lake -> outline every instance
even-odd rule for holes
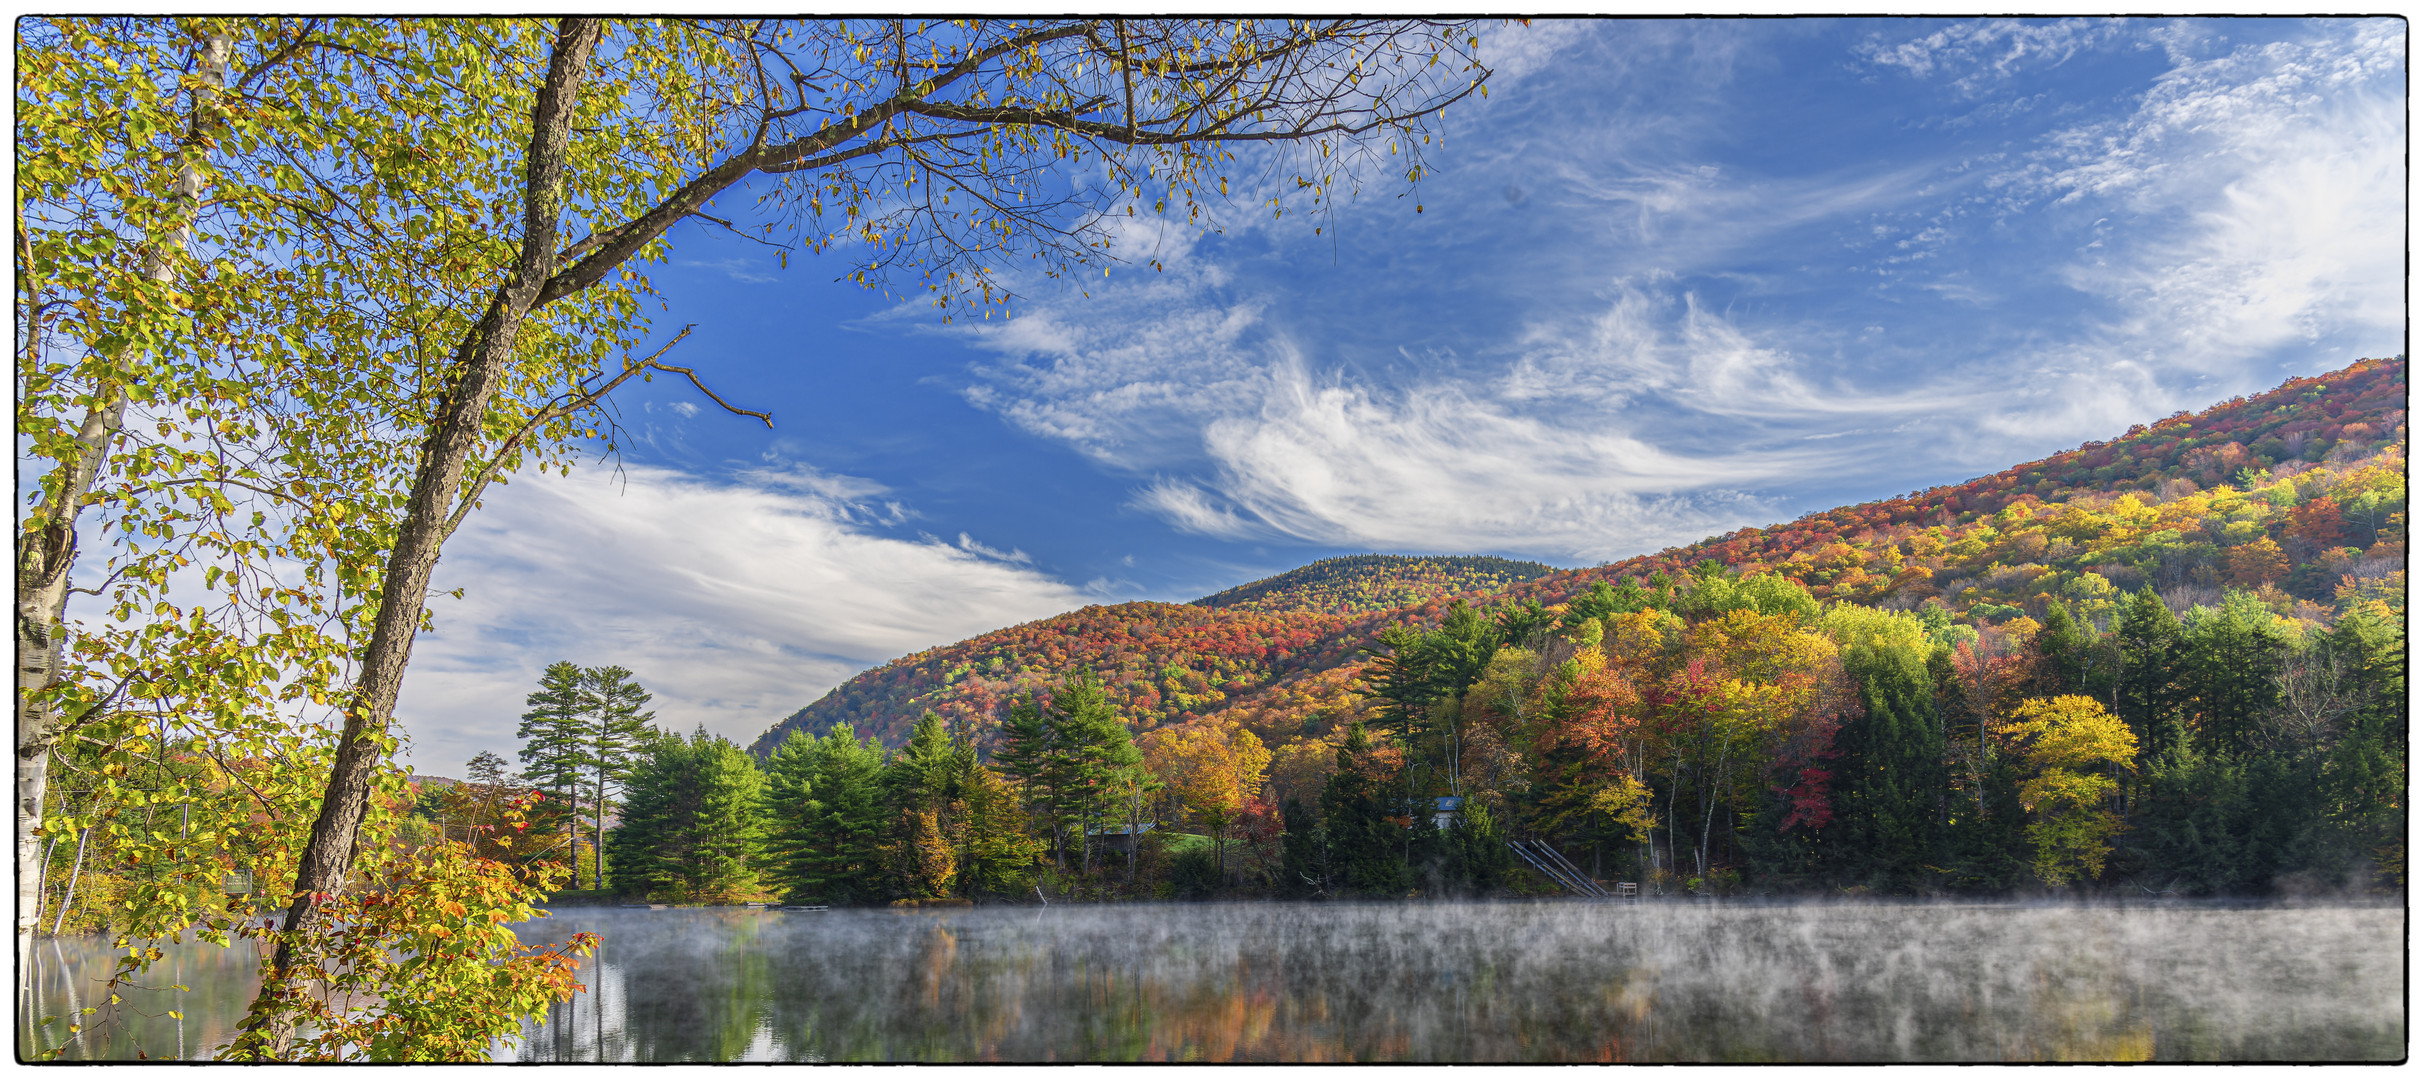
[[[2393,1060],[2405,1056],[2404,910],[2394,907],[2066,906],[1860,903],[1796,905],[1588,902],[1395,904],[1220,904],[800,911],[568,909],[518,928],[529,942],[595,930],[607,943],[582,969],[588,988],[497,1055],[523,1061],[1930,1061]],[[241,1013],[255,976],[247,953],[191,944],[171,951],[187,1019],[140,1018],[71,1057],[201,1056]],[[38,944],[44,1006],[65,1000],[68,971],[106,972],[106,951],[90,943]]]

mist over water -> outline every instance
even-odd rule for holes
[[[1538,902],[1410,904],[1204,904],[799,912],[573,909],[516,928],[532,944],[595,930],[606,942],[580,973],[588,989],[497,1051],[499,1061],[1869,1061],[2392,1060],[2405,1056],[2404,912],[2400,907],[2053,906],[1850,903],[1823,905]],[[117,1022],[92,1029],[70,1059],[204,1057],[230,1033],[254,990],[253,951],[174,945],[150,984],[186,983],[189,994],[131,992]],[[37,943],[31,1004],[52,1013],[95,1001],[113,954],[97,938]]]
[[[2380,1060],[2404,1056],[2403,912],[2397,908],[2066,907],[1864,904],[1781,906],[1590,903],[1414,905],[1239,904],[961,909],[930,912],[569,911],[523,928],[530,941],[594,929],[608,942],[583,973],[593,991],[558,1009],[515,1052],[522,1061],[1146,1060],[1151,1061],[1873,1061]]]

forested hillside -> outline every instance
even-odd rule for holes
[[[2188,586],[2196,598],[2213,598],[2221,586],[2274,587],[2287,596],[2326,605],[2350,578],[2369,589],[2403,570],[2403,545],[2369,556],[2375,542],[2404,535],[2407,363],[2401,358],[2365,360],[2323,376],[2290,379],[2271,392],[2133,427],[2121,436],[1960,484],[1812,514],[1786,524],[1749,529],[1601,567],[1561,573],[1509,590],[1509,595],[1558,602],[1600,582],[1680,572],[1708,559],[1749,573],[1769,569],[1801,581],[1819,598],[1902,606],[1937,597],[1962,620],[2000,621],[2024,611],[2041,618],[2045,599],[2056,595],[2104,611],[2111,593],[2149,584],[2166,593]]]
[[[2082,885],[2146,896],[2402,888],[2405,862],[2405,362],[2372,360],[1967,483],[1813,515],[1599,568],[1532,575],[1529,565],[1378,557],[1332,560],[1187,605],[1137,603],[1091,608],[908,657],[854,679],[759,740],[756,758],[807,797],[771,842],[790,896],[850,900],[1024,895],[1042,884],[1088,896],[1532,893],[1558,885],[1509,862],[1508,837],[1548,845],[1595,877],[1637,880],[1653,891],[2001,892]],[[1195,827],[1122,846],[1102,839],[1153,821]]]
[[[1347,615],[1399,609],[1467,594],[1487,594],[1555,572],[1554,566],[1489,556],[1426,556],[1358,555],[1327,559],[1193,601],[1202,607],[1269,612],[1301,611]]]
[[[2096,443],[1962,484],[1808,515],[1783,525],[1749,529],[1600,567],[1556,572],[1504,588],[1496,599],[1559,606],[1606,582],[1626,597],[1679,593],[1702,563],[1713,562],[1740,574],[1774,573],[1804,585],[1814,597],[1903,610],[1939,604],[1956,623],[2032,631],[2056,600],[2080,619],[2106,625],[2126,594],[2150,585],[2177,611],[2219,603],[2230,588],[2247,590],[2278,615],[2318,626],[2349,600],[2379,598],[2402,604],[2405,587],[2406,361],[2366,360],[2321,377],[2292,379],[2270,392],[2134,428],[2117,441]],[[1343,669],[1285,671],[1262,690],[1235,696],[1218,713],[1268,735],[1327,728],[1361,716],[1360,699],[1345,690],[1361,677],[1363,659],[1346,648]],[[1398,611],[1396,619],[1435,627],[1447,601],[1438,597]]]
[[[1771,573],[1804,586],[1813,598],[1904,610],[1940,607],[1953,623],[2031,633],[2055,602],[2089,625],[2107,625],[2128,593],[2150,586],[2177,612],[2219,603],[2229,589],[2244,590],[2279,616],[2318,626],[2355,599],[2404,600],[2406,362],[2401,358],[2361,361],[2348,368],[2132,429],[2127,434],[1962,484],[1829,511],[1594,568],[1556,572],[1540,564],[1482,557],[1351,556],[1321,562],[1182,605],[1141,602],[1085,609],[908,656],[859,675],[778,724],[751,748],[762,757],[793,729],[821,734],[839,720],[896,745],[918,714],[930,710],[971,734],[991,728],[1007,701],[1079,667],[1093,666],[1136,731],[1203,716],[1238,721],[1268,740],[1332,731],[1365,714],[1367,699],[1354,692],[1373,633],[1392,622],[1434,627],[1453,597],[1564,606],[1604,582],[1625,605],[1683,594],[1700,564],[1713,562],[1744,576]]]
[[[773,728],[752,746],[753,753],[767,754],[795,729],[821,735],[839,721],[895,745],[907,735],[911,720],[931,710],[962,732],[990,730],[1009,701],[1083,667],[1097,672],[1110,699],[1137,731],[1218,707],[1230,698],[1265,687],[1282,674],[1333,666],[1353,650],[1339,630],[1355,622],[1347,617],[1303,612],[1272,613],[1148,602],[1090,607],[908,656],[857,676]]]

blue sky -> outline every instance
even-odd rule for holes
[[[511,755],[522,698],[547,662],[623,663],[656,693],[660,722],[747,739],[856,671],[906,653],[1091,603],[1189,599],[1331,555],[1362,551],[1502,554],[1576,567],[1985,473],[2151,419],[2404,348],[2405,25],[2395,20],[1996,20],[1541,22],[1491,33],[1491,98],[1454,111],[1418,194],[1375,183],[1326,225],[1239,211],[1219,235],[1148,223],[1120,235],[1129,263],[1081,294],[1038,282],[1004,320],[946,325],[931,310],[839,284],[836,259],[793,260],[702,230],[681,234],[659,274],[665,331],[698,324],[676,354],[736,403],[775,414],[774,432],[664,380],[623,396],[620,464],[514,483],[453,538],[438,574],[438,633],[418,645],[401,712],[421,771],[452,774],[479,748]]]

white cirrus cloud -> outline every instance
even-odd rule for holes
[[[2008,193],[2007,213],[2022,215],[2064,211],[2096,218],[2092,240],[2051,269],[2066,286],[2109,302],[2114,314],[2014,365],[2044,376],[2043,410],[2014,408],[1981,418],[1991,431],[2051,430],[2087,438],[2146,415],[2209,404],[2213,385],[2261,384],[2282,357],[2309,353],[2328,366],[2396,350],[2403,344],[2407,175],[2403,27],[2387,19],[2325,24],[2305,39],[2243,46],[2207,60],[2171,53],[2175,62],[2126,115],[2055,131],[2028,163],[1990,182]]]
[[[1966,94],[1976,94],[2021,71],[2058,65],[2078,53],[2115,42],[2130,26],[2122,19],[2067,18],[2048,22],[2005,19],[1979,19],[1953,24],[1921,38],[1888,43],[1880,36],[1863,43],[1854,53],[1877,66],[1897,68],[1917,77],[1948,76],[1952,86]]]
[[[901,655],[1096,602],[1099,597],[1062,583],[963,534],[957,542],[887,536],[875,526],[898,519],[898,508],[868,504],[882,489],[868,481],[805,470],[766,471],[716,483],[658,467],[576,470],[571,477],[527,475],[494,492],[449,543],[436,577],[436,590],[465,589],[463,600],[438,595],[432,605],[437,630],[418,641],[397,716],[410,741],[407,759],[424,772],[458,776],[464,761],[482,749],[513,758],[522,703],[548,662],[625,666],[652,692],[658,725],[683,732],[697,725],[745,744],[774,722],[865,667]]]
[[[1516,123],[1464,166],[1464,198],[1438,200],[1457,229],[1358,278],[1290,272],[1289,259],[1337,259],[1304,237],[1196,246],[1159,275],[1108,282],[1087,299],[1037,300],[1004,324],[951,330],[995,358],[972,366],[966,400],[1139,480],[1130,505],[1196,535],[1401,550],[1483,550],[1559,559],[1611,558],[1791,514],[1784,493],[1887,491],[1978,474],[2275,380],[2395,349],[2403,316],[2403,39],[2388,21],[2307,24],[2292,41],[2223,48],[2188,24],[1963,22],[1900,48],[1872,41],[1854,52],[1872,62],[1964,85],[2058,79],[2048,70],[2087,51],[2161,47],[2170,67],[2133,97],[2053,97],[2064,126],[1999,145],[1929,127],[1894,145],[1899,156],[1799,173],[1740,166],[1673,124]],[[1411,312],[1427,305],[1489,329],[1484,336],[1357,317],[1359,309]],[[1501,121],[1606,75],[1540,64],[1523,76],[1548,85]],[[1725,115],[1691,96],[1684,113]]]
[[[1004,359],[977,367],[967,398],[1033,433],[1070,442],[1107,466],[1150,476],[1129,504],[1187,532],[1233,540],[1278,540],[1404,551],[1504,551],[1555,559],[1604,560],[1699,538],[1776,511],[1758,489],[1861,456],[1864,447],[1811,442],[1810,431],[1933,415],[1984,396],[1898,380],[1882,391],[1809,374],[1807,361],[1753,336],[1664,282],[1616,283],[1604,312],[1580,325],[1544,324],[1524,333],[1505,362],[1467,365],[1462,377],[1427,369],[1397,380],[1314,368],[1291,339],[1254,319],[1254,304],[1189,285],[1183,274],[1080,304],[1040,304],[1002,326],[962,331]]]

